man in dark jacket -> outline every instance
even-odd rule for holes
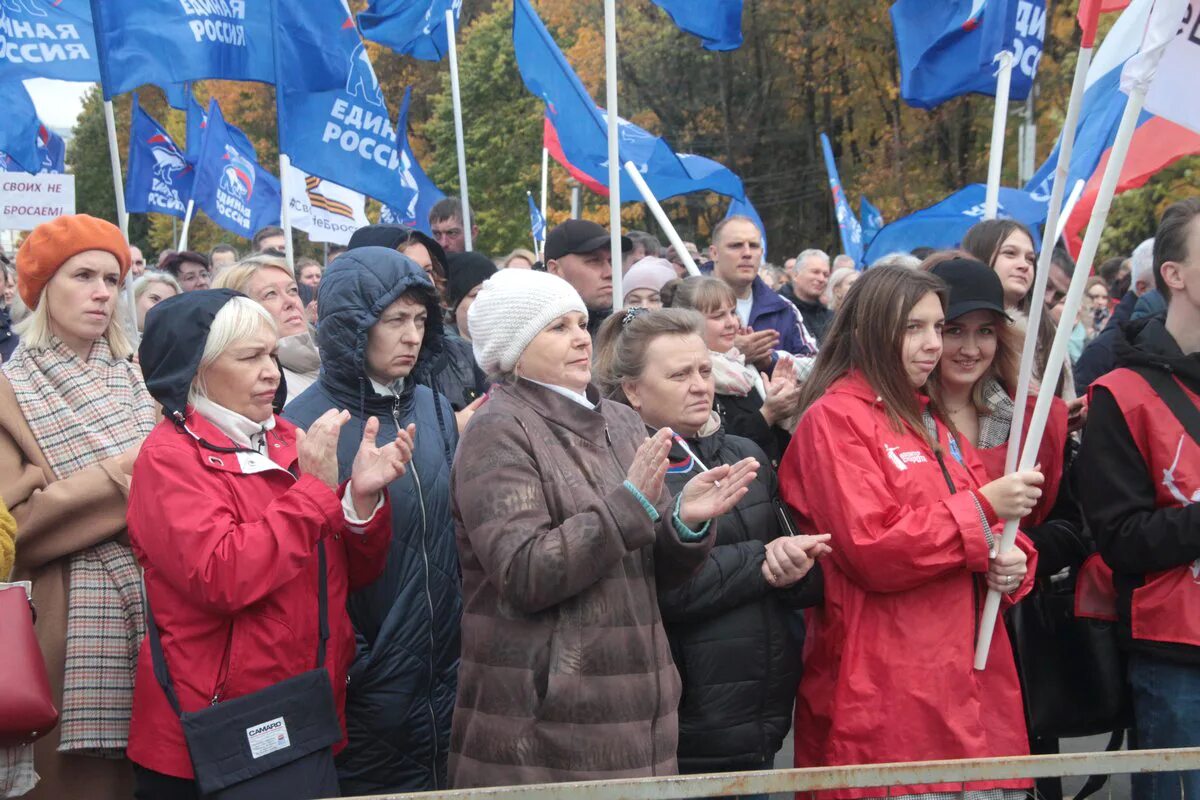
[[[1158,290],[1168,302],[1165,320],[1153,317],[1127,324],[1115,348],[1119,367],[1092,385],[1090,410],[1078,463],[1087,473],[1078,483],[1082,508],[1106,564],[1111,568],[1117,595],[1118,631],[1130,652],[1129,671],[1139,748],[1200,747],[1200,537],[1200,300],[1200,196],[1169,206],[1159,226],[1154,247],[1154,276]],[[1181,777],[1184,797],[1200,797],[1200,771],[1134,776],[1134,797],[1155,799],[1180,796]]]
[[[441,351],[443,332],[440,304],[432,283],[415,261],[387,247],[365,247],[349,251],[329,266],[318,291],[322,317],[317,340],[324,364],[319,381],[288,405],[287,418],[304,428],[329,409],[348,409],[354,418],[343,428],[338,450],[340,477],[348,476],[368,416],[380,419],[379,442],[391,441],[400,429],[415,425],[414,450],[408,473],[389,486],[394,534],[382,577],[351,596],[347,605],[358,638],[358,652],[350,673],[345,712],[349,743],[337,760],[342,791],[348,795],[445,789],[451,715],[455,701],[462,599],[449,493],[450,465],[458,439],[454,414],[445,398],[419,383]]]
[[[600,326],[613,310],[612,281],[613,261],[620,263],[620,258],[613,259],[611,252],[611,238],[609,232],[599,225],[588,220],[572,219],[558,225],[547,233],[545,248],[546,271],[565,279],[579,293],[588,310],[588,329],[594,341]],[[628,237],[621,236],[622,252],[630,250],[633,244]]]
[[[822,303],[822,297],[828,285],[831,272],[829,256],[823,251],[818,249],[806,249],[798,255],[790,272],[791,282],[780,289],[779,294],[794,304],[801,313],[804,326],[809,333],[819,344],[823,343],[826,332],[833,319],[834,312]]]

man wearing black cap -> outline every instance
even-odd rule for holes
[[[601,324],[612,312],[612,265],[610,233],[597,223],[581,219],[572,219],[558,225],[547,234],[544,251],[547,271],[564,279],[573,286],[583,299],[589,313],[588,330],[594,339]],[[622,252],[630,250],[633,245],[628,237],[621,236]]]

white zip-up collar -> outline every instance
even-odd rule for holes
[[[260,453],[264,452],[265,446],[266,432],[274,429],[276,421],[273,413],[265,422],[259,423],[216,403],[205,397],[197,397],[193,405],[194,410],[215,426],[238,446],[252,449]]]

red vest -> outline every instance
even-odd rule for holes
[[[1156,508],[1181,507],[1200,501],[1200,447],[1167,406],[1142,377],[1130,369],[1122,368],[1109,373],[1092,384],[1106,388],[1117,402],[1134,441],[1156,486]],[[1133,639],[1200,646],[1200,564],[1199,560],[1161,572],[1145,574],[1143,586],[1134,589],[1131,600],[1131,631]],[[1200,407],[1200,398],[1185,387],[1184,391],[1192,402]],[[1084,570],[1104,565],[1100,559],[1091,559]],[[1095,584],[1096,575],[1081,578],[1081,583]]]

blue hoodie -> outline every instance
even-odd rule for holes
[[[340,480],[348,478],[368,415],[380,419],[379,443],[393,440],[401,427],[416,423],[415,451],[408,472],[389,486],[394,534],[383,575],[371,585],[351,595],[347,606],[357,635],[358,652],[351,670],[345,711],[349,743],[337,760],[341,790],[350,795],[445,789],[451,718],[455,701],[462,599],[449,489],[450,465],[458,440],[455,418],[447,400],[422,384],[441,353],[444,333],[435,290],[421,268],[409,258],[387,247],[363,247],[336,258],[318,288],[321,319],[317,341],[323,364],[319,381],[290,403],[284,416],[304,429],[329,409],[348,409],[354,418],[342,428],[338,449]],[[366,372],[367,333],[388,306],[411,289],[420,294],[429,311],[422,348],[413,372],[395,397],[377,393]]]

